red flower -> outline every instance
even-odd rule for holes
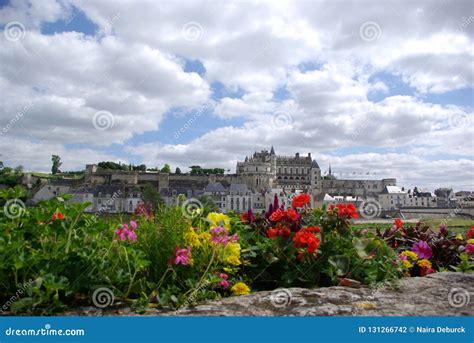
[[[400,218],[396,218],[394,222],[394,224],[398,229],[399,227],[399,229],[403,227],[404,223]]]
[[[466,235],[467,239],[473,238],[474,236],[474,224],[473,227],[472,225]]]
[[[430,267],[421,267],[420,270],[420,276],[425,276],[436,272],[437,271]]]
[[[298,217],[298,213],[293,209],[288,209],[286,213],[289,219],[293,220],[291,221],[296,221]]]
[[[334,209],[337,209],[337,216],[340,218],[358,218],[358,215],[356,207],[352,204],[338,204],[334,205],[330,205],[329,210],[334,211]]]
[[[285,214],[281,209],[277,209],[275,212],[274,211],[270,217],[270,220],[275,222],[280,220],[281,219],[282,219]]]
[[[292,201],[292,205],[294,208],[301,207],[305,206],[305,205],[310,203],[311,199],[310,195],[306,194],[307,193],[303,193],[293,197]]]
[[[290,229],[287,227],[281,224],[278,224],[275,228],[271,228],[267,230],[267,236],[270,238],[275,238],[278,236],[286,237],[290,237],[291,233]]]
[[[308,228],[303,228],[295,234],[293,240],[297,248],[302,248],[306,247],[306,253],[314,253],[317,249],[319,245],[320,241],[320,239],[313,233],[314,229],[313,227],[313,230],[308,230]]]
[[[279,231],[279,235],[285,237],[290,237],[291,233],[290,229],[286,227],[281,227]]]
[[[267,236],[270,238],[276,238],[278,235],[278,229],[274,228],[271,228],[267,230]]]
[[[309,226],[311,227],[307,227],[306,230],[310,232],[317,233],[319,233],[321,231],[320,227],[314,226]]]
[[[65,219],[64,215],[60,212],[57,212],[53,214],[52,219],[53,220],[61,220]]]

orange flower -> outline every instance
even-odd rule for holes
[[[267,236],[270,238],[275,238],[278,236],[286,237],[290,237],[291,233],[290,229],[287,227],[281,224],[276,224],[278,225],[274,228],[271,228],[267,230]]]
[[[399,229],[403,227],[404,223],[400,218],[396,218],[394,222],[394,224],[398,229],[399,227]]]
[[[288,209],[287,211],[287,215],[292,221],[296,221],[298,217],[298,215],[296,211],[292,209]]]
[[[310,232],[317,233],[319,233],[321,229],[319,228],[321,227],[313,226],[309,226],[311,227],[307,227],[306,230]]]
[[[293,240],[297,248],[304,248],[306,245],[306,253],[314,253],[317,249],[320,243],[320,239],[311,231],[306,228],[304,228],[295,234]]]
[[[52,219],[53,220],[61,220],[65,219],[64,215],[60,212],[57,212],[53,214]]]
[[[340,218],[358,218],[358,215],[356,207],[352,204],[337,204],[335,205],[330,205],[329,210],[331,211],[335,211],[333,210],[337,209],[337,216]]]
[[[301,207],[305,206],[305,205],[310,203],[311,199],[310,195],[306,194],[307,193],[303,193],[293,197],[292,201],[292,205],[294,208]]]
[[[270,238],[276,238],[278,235],[278,229],[274,228],[271,228],[267,230],[267,236]]]

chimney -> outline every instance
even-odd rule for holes
[[[299,152],[298,152],[295,154],[296,158],[299,158]]]
[[[311,159],[311,153],[308,153],[308,158]]]

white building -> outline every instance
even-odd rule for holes
[[[437,198],[435,194],[430,192],[421,190],[421,192],[419,189],[415,188],[414,190],[408,190],[408,194],[407,201],[405,206],[408,207],[437,207]]]
[[[407,192],[403,190],[397,186],[385,186],[384,190],[378,196],[378,200],[380,204],[382,210],[394,210],[406,206],[408,196]]]

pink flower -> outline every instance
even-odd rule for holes
[[[122,224],[122,226],[114,231],[115,235],[119,237],[121,241],[125,241],[128,240],[132,241],[136,241],[137,237],[135,230],[137,226],[136,222],[132,221],[130,222],[131,230],[130,230],[128,224]],[[116,237],[114,237],[115,241]]]
[[[215,227],[210,230],[211,234],[211,240],[216,244],[221,244],[225,246],[230,242],[235,242],[238,240],[238,236],[239,235],[235,234],[230,237],[229,237],[226,229],[222,227],[218,226],[219,227]]]
[[[420,259],[430,259],[432,256],[432,250],[428,244],[424,241],[420,241],[413,245],[412,250],[412,251],[416,253]]]
[[[219,275],[221,278],[221,280],[219,284],[224,288],[228,288],[230,284],[229,283],[227,280],[228,279],[228,275],[224,273],[220,273]]]
[[[465,248],[467,253],[472,254],[474,253],[474,244],[467,244]]]
[[[191,247],[187,247],[187,249],[177,249],[175,255],[175,262],[174,260],[175,265],[181,264],[184,265],[188,265],[190,262],[190,253]]]

